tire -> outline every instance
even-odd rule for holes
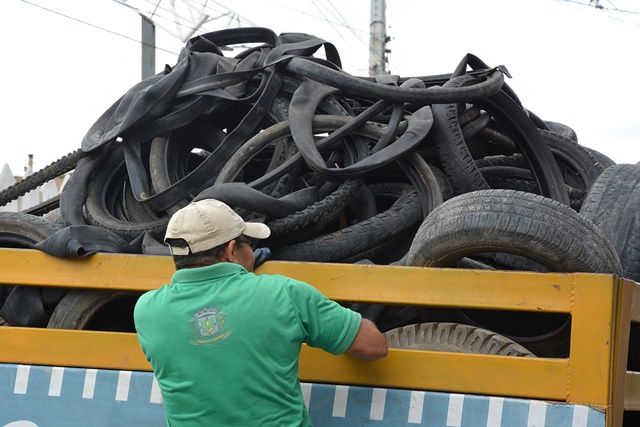
[[[605,169],[616,164],[616,162],[612,160],[612,159],[600,152],[596,150],[589,148],[587,148],[598,160],[600,163]]]
[[[508,167],[527,168],[527,164],[526,161],[522,155],[518,153],[511,155],[501,155],[487,156],[483,158],[476,160],[476,165],[481,169],[495,167]]]
[[[233,130],[231,124],[240,120],[244,113],[242,106],[232,105],[227,110],[208,118],[206,124],[202,123],[195,128],[191,125],[154,139],[149,157],[149,167],[154,191],[161,192],[169,188],[191,173],[204,161],[204,157],[198,158],[191,153],[194,148],[203,148],[206,156],[212,155],[225,139],[227,135],[221,129]],[[217,168],[216,175],[224,168],[235,167],[239,169],[234,179],[249,182],[259,177],[262,171],[270,171],[285,161],[297,151],[292,139],[278,141],[270,147],[272,151],[269,158],[255,156],[248,167],[243,168],[235,162],[236,156],[231,156],[226,163]],[[256,128],[254,135],[271,126],[288,120],[289,112],[289,99],[285,96],[277,96],[266,112],[262,122]],[[284,196],[291,190],[293,178],[289,176],[283,176],[277,181],[260,190],[277,198]],[[212,176],[210,182],[192,189],[192,194],[166,210],[170,215],[187,204],[195,195],[214,183],[216,176]],[[332,99],[323,103],[324,110],[335,114],[346,115],[345,110]],[[287,84],[295,84],[287,79]]]
[[[602,230],[604,234],[612,243],[621,260],[623,270],[621,276],[639,282],[640,282],[640,222],[637,217],[640,209],[640,165],[634,164],[621,164],[609,167],[600,176],[592,186],[586,197],[580,210],[580,214],[591,221]]]
[[[499,355],[523,357],[534,357],[536,356],[524,347],[509,339],[496,333],[480,328],[468,325],[444,322],[432,322],[430,323],[414,324],[390,330],[384,333],[389,348],[395,348],[465,353]]]
[[[291,132],[287,121],[282,121],[267,128],[250,139],[232,155],[228,162],[223,166],[216,179],[216,184],[237,181],[243,169],[261,151],[273,144],[281,144],[285,141],[291,139]],[[322,133],[334,131],[347,124],[353,119],[343,115],[316,115],[313,119],[313,128],[314,132]],[[381,137],[382,131],[379,127],[371,123],[367,123],[353,133],[358,136],[376,139]],[[253,187],[260,189],[264,186],[265,176],[248,184]],[[299,164],[303,163],[302,155],[297,155]],[[283,174],[296,166],[291,165]],[[269,178],[268,183],[273,181]],[[276,178],[282,177],[278,174]]]
[[[46,219],[60,226],[60,227],[64,227],[65,226],[60,209],[56,208],[52,210],[43,215],[42,218]]]
[[[459,121],[459,105],[453,104],[433,104],[432,109],[434,118],[433,133],[443,169],[450,180],[456,195],[476,190],[489,189],[489,186],[476,166],[472,155],[466,143]],[[443,87],[461,87],[473,77],[465,76],[446,83]]]
[[[325,222],[339,215],[358,191],[362,184],[362,180],[348,180],[341,183],[338,188],[319,201],[299,211],[284,218],[275,219],[267,223],[272,231],[273,238],[280,237],[284,240],[276,243],[283,246],[290,243],[296,243],[300,241],[299,230],[319,222]],[[226,183],[236,181],[238,176],[255,155],[273,143],[279,143],[290,138],[290,131],[287,122],[281,122],[266,129],[249,140],[238,150],[234,154],[220,172],[216,180],[216,184]],[[314,131],[323,132],[334,130],[349,122],[349,118],[342,116],[318,116],[314,121]],[[373,125],[367,125],[365,131],[367,135],[380,135],[380,129]],[[257,184],[254,181],[248,185],[263,191],[263,184]],[[360,143],[360,152],[364,154],[365,145]],[[279,175],[273,179],[281,179],[287,177]],[[290,171],[284,171],[286,175]]]
[[[408,230],[415,230],[422,217],[422,210],[418,196],[414,191],[403,195],[396,195],[400,198],[388,209],[368,219],[328,234],[296,244],[287,246],[274,250],[272,258],[276,260],[326,262],[344,262],[349,263],[359,261],[363,259],[373,259],[381,255],[390,248],[396,246]],[[387,188],[379,188],[377,192],[374,186],[374,194],[387,191]],[[412,187],[406,184],[402,187]]]
[[[87,220],[92,225],[100,227],[114,233],[129,242],[145,232],[149,233],[155,240],[162,241],[169,218],[164,212],[154,212],[149,209],[145,214],[141,214],[142,206],[138,206],[134,200],[126,204],[127,194],[131,192],[122,146],[112,149],[109,156],[97,169],[89,182],[85,204]],[[137,207],[141,209],[132,209],[132,204]]]
[[[1,285],[0,290],[0,323],[7,325],[41,327],[45,326],[50,314],[47,310],[64,294],[64,290],[52,288],[44,288],[29,286],[13,286]],[[62,226],[44,218],[20,212],[0,212],[0,248],[34,249],[36,244],[44,240],[62,228]]]
[[[137,300],[141,294],[136,292],[75,289],[68,292],[60,301],[51,315],[47,328],[128,332],[135,332],[133,317],[133,309]]]
[[[484,108],[493,115],[498,123],[503,127],[516,143],[523,155],[527,160],[541,194],[569,206],[569,200],[560,170],[551,151],[539,133],[537,128],[522,108],[505,92],[502,91],[488,98],[478,101],[478,105]]]
[[[210,124],[190,124],[183,128],[175,130],[168,134],[154,138],[150,146],[149,167],[152,185],[155,192],[159,192],[170,187],[174,183],[194,169],[203,161],[205,156],[210,155],[217,148],[227,135],[223,131]],[[186,199],[176,205],[166,209],[167,213],[172,214],[189,203]]]
[[[62,228],[62,226],[48,219],[20,212],[0,212],[0,247],[11,248],[22,248],[33,249],[35,244],[44,240]]]
[[[406,260],[406,265],[440,267],[450,267],[463,258],[486,252],[494,252],[518,255],[536,262],[551,271],[620,274],[622,270],[619,257],[610,242],[593,223],[569,207],[550,199],[535,194],[511,190],[487,190],[468,193],[454,198],[440,205],[420,226]],[[453,310],[449,312],[453,321],[468,322],[490,329],[521,343],[528,342],[527,347],[539,356],[550,357],[565,357],[568,352],[568,340],[570,325],[567,315],[511,312],[501,313],[483,310]]]
[[[439,187],[442,195],[442,199],[439,204],[454,197],[454,191],[452,186],[450,182],[442,170],[437,167],[433,165],[429,165],[429,166],[435,177]]]
[[[623,272],[621,276],[636,281],[640,281],[640,224],[638,220],[638,211],[640,207],[640,164],[620,164],[608,167],[598,178],[591,188],[584,200],[580,213],[595,223],[611,241],[621,259]],[[627,369],[633,371],[640,371],[640,324],[633,322],[631,324]]]
[[[578,212],[587,191],[604,170],[604,166],[590,150],[578,144],[569,138],[553,131],[545,130],[538,130],[552,153],[564,179],[571,207]],[[510,156],[491,156],[476,160],[478,167],[491,188],[512,189],[540,194],[533,176],[528,168],[526,160],[520,153]]]
[[[520,106],[503,91],[477,102],[477,103],[496,119],[497,123],[503,127],[516,143],[520,151],[527,160],[534,178],[541,194],[568,205],[569,201],[559,168],[549,148],[531,120]],[[471,152],[464,138],[458,119],[458,104],[436,105],[432,107],[434,118],[434,130],[433,135],[444,171],[451,180],[455,194],[461,194],[473,191],[490,189],[488,184],[478,169]],[[469,75],[464,75],[448,81],[443,87],[463,87],[476,79]]]
[[[532,178],[529,170],[506,166],[494,166],[496,167],[480,168],[490,186],[495,189],[509,189],[538,194],[538,188]],[[582,189],[577,189],[567,185],[566,187],[570,202],[569,206],[576,211],[580,210],[587,191]]]
[[[322,224],[326,225],[339,216],[348,205],[353,196],[358,192],[363,183],[363,180],[348,180],[341,183],[337,189],[325,197],[303,209],[292,214],[284,218],[274,220],[267,223],[271,231],[271,235],[270,242],[286,242],[292,240],[299,242],[302,237],[307,238],[301,234],[301,230],[316,224]]]
[[[578,137],[576,132],[570,127],[564,124],[558,122],[550,121],[543,121],[548,128],[548,130],[557,134],[572,141],[573,143],[578,144]]]
[[[560,134],[551,131],[539,130],[554,156],[564,178],[565,183],[576,189],[588,190],[605,168],[591,151],[573,141],[569,138]]]
[[[453,266],[461,258],[484,252],[504,252],[529,258],[552,271],[567,272],[589,272],[621,275],[622,269],[618,255],[607,237],[590,221],[567,206],[542,196],[513,190],[484,190],[464,194],[449,200],[438,207],[424,220],[417,233],[407,258],[407,265],[441,267]]]
[[[488,123],[488,125],[479,132],[478,136],[484,139],[488,142],[487,147],[487,156],[504,155],[512,155],[518,151],[516,143],[507,135],[501,130],[493,128],[499,128],[498,124],[492,121]]]

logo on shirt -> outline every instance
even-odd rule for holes
[[[191,329],[194,339],[189,341],[189,344],[193,345],[210,347],[227,338],[234,330],[227,330],[226,319],[224,313],[218,309],[220,308],[206,307],[201,310],[196,311],[192,316],[190,323]]]

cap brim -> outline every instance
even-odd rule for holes
[[[245,222],[245,228],[243,234],[249,237],[257,239],[265,239],[269,237],[271,233],[270,228],[266,225],[262,223],[252,222]]]

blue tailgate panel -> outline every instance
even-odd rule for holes
[[[587,406],[551,403],[536,400],[490,397],[486,396],[349,386],[302,383],[303,395],[315,427],[372,425],[386,426],[469,427],[605,427],[605,413]],[[105,427],[133,425],[153,427],[166,427],[161,395],[152,373],[93,369],[7,364],[0,364],[0,427]]]

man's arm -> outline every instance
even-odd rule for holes
[[[372,321],[362,318],[360,328],[352,344],[348,347],[347,352],[356,358],[369,361],[377,360],[386,356],[388,351],[386,340],[385,336],[381,333]]]

